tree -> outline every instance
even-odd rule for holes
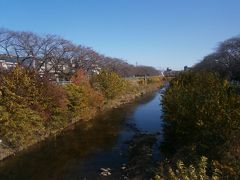
[[[225,41],[221,43],[220,44],[215,52],[207,56],[200,62],[194,66],[194,69],[198,70],[203,69],[212,71],[217,72],[223,77],[226,77],[231,80],[240,80],[240,37],[238,36],[233,38],[232,38]]]
[[[126,90],[127,84],[128,83],[117,74],[113,72],[103,71],[100,74],[96,75],[92,78],[91,82],[94,88],[101,91],[108,99],[112,99],[123,94]]]
[[[214,73],[203,71],[205,72],[194,72],[188,71],[181,74],[170,82],[170,85],[163,97],[163,105],[165,125],[165,143],[172,142],[174,141],[173,146],[174,150],[178,153],[183,150],[182,154],[185,153],[188,158],[195,154],[200,155],[206,155],[210,158],[219,160],[224,164],[231,167],[235,173],[240,171],[238,170],[240,159],[239,149],[240,151],[239,143],[236,144],[236,140],[240,138],[239,128],[240,130],[240,95],[229,85],[228,81],[222,79]]]
[[[96,69],[101,70],[105,70],[117,73],[118,74],[123,77],[127,77],[137,75],[158,75],[159,73],[155,68],[151,67],[144,66],[140,66],[136,67],[130,64],[125,60],[105,56],[97,52],[91,48],[80,45],[77,45],[69,41],[57,36],[53,35],[48,35],[42,36],[35,34],[31,32],[24,32],[12,31],[4,29],[0,29],[0,54],[6,58],[16,61],[19,65],[30,68],[35,69],[43,75],[52,75],[52,78],[60,78],[69,80],[70,77],[79,69],[83,69],[89,74],[93,75]]]

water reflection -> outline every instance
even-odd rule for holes
[[[126,157],[124,156],[125,144],[124,142],[132,137],[135,132],[127,127],[127,122],[135,123],[138,128],[144,131],[156,132],[161,129],[159,101],[159,94],[153,94],[140,99],[132,104],[126,105],[123,107],[115,109],[100,115],[93,120],[86,123],[78,124],[74,129],[67,131],[55,138],[37,145],[29,150],[6,161],[0,163],[0,179],[82,179],[86,177],[89,179],[97,179],[99,172],[99,168],[104,167],[111,167],[113,172],[112,179],[119,178],[121,173],[120,168],[121,164],[126,161]]]

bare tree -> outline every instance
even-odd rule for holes
[[[194,66],[194,69],[198,69],[196,70],[202,69],[209,70],[217,72],[222,76],[226,77],[232,80],[240,80],[240,37],[234,37],[223,42],[219,45],[215,53],[213,53],[207,56],[200,62]]]
[[[158,74],[157,70],[151,67],[143,66],[136,67],[128,63],[124,60],[116,58],[108,57],[98,53],[91,48],[73,44],[73,43],[57,36],[51,35],[40,36],[30,32],[17,32],[4,29],[0,29],[0,54],[5,57],[13,59],[20,65],[30,68],[36,69],[38,71],[42,74],[52,74],[58,77],[68,78],[75,72],[79,69],[83,69],[89,73],[94,72],[95,69],[106,69],[110,71],[113,71],[124,77],[133,76],[137,74],[152,75]]]

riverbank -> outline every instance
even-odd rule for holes
[[[0,162],[0,179],[33,179],[37,180],[46,179],[117,179],[122,179],[127,176],[124,171],[124,163],[127,171],[129,162],[128,149],[129,143],[134,137],[136,133],[151,133],[155,134],[159,132],[158,138],[161,138],[162,134],[161,106],[159,105],[161,101],[161,89],[151,93],[147,93],[142,96],[137,97],[129,103],[98,113],[98,115],[89,121],[81,121],[68,128],[55,137],[52,137],[25,150],[12,157]],[[160,156],[158,147],[159,141],[154,147],[153,157],[156,161]],[[101,168],[107,169],[110,168],[111,175],[106,177],[101,176]]]
[[[17,149],[15,149],[9,148],[2,143],[1,142],[0,151],[0,160],[4,160],[5,159],[29,148],[32,146],[49,138],[57,135],[69,128],[75,124],[81,121],[85,121],[95,118],[98,113],[99,112],[95,112],[88,116],[84,119],[78,119],[76,118],[71,120],[68,124],[63,127],[45,134],[45,135],[28,143],[28,144]],[[146,85],[140,87],[137,92],[123,95],[111,100],[106,101],[101,109],[101,113],[102,112],[119,107],[122,105],[129,103],[133,101],[137,98],[144,95],[145,94],[156,91],[160,88],[161,84],[155,83]]]

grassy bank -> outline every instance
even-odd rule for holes
[[[123,104],[133,101],[137,97],[149,92],[157,90],[162,85],[162,80],[158,77],[154,77],[148,78],[148,81],[136,80],[124,80],[114,73],[104,71],[97,75],[89,77],[82,71],[78,71],[71,79],[72,83],[64,86],[57,85],[51,82],[46,78],[41,77],[32,71],[18,67],[9,72],[1,73],[0,86],[1,95],[0,106],[0,137],[1,141],[0,146],[0,158],[1,160],[17,153],[43,140],[59,133],[76,122],[89,120],[95,117],[98,112],[107,110],[118,107]]]

